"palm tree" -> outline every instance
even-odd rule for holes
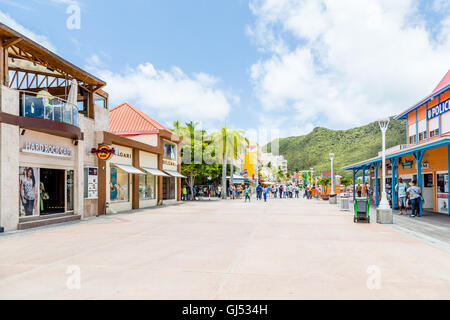
[[[229,157],[233,161],[238,157],[239,153],[243,151],[245,143],[249,141],[245,138],[240,130],[230,130],[225,126],[218,131],[212,134],[213,143],[216,148],[217,153],[220,157],[219,161],[221,161],[222,167],[222,198],[226,199],[227,195],[226,184],[226,177],[227,161]],[[231,178],[234,170],[234,165],[235,164],[231,163]]]

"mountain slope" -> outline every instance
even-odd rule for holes
[[[344,166],[376,156],[381,149],[381,133],[378,122],[373,122],[367,125],[347,130],[332,130],[320,127],[315,128],[311,133],[303,136],[283,138],[279,139],[279,153],[284,156],[288,163],[288,168],[289,172],[293,172],[301,170],[308,170],[312,166],[317,174],[323,171],[330,171],[330,167],[329,152],[335,153],[334,167],[337,174],[347,177],[351,177],[352,172],[341,170]],[[405,121],[396,121],[391,119],[386,136],[386,148],[405,143],[406,135]],[[270,143],[262,148],[270,152]]]

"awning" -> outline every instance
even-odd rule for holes
[[[187,177],[183,175],[176,171],[170,170],[165,170],[166,173],[173,177],[182,178],[187,178]]]
[[[111,164],[128,173],[133,174],[138,174],[145,175],[145,173],[138,169],[134,167],[129,165],[125,165],[121,164],[111,163]]]
[[[154,168],[142,167],[143,170],[150,174],[157,176],[163,176],[168,177],[170,176],[165,173],[159,170]]]

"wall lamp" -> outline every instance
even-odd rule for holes
[[[76,146],[78,145],[78,140],[73,140],[73,145]]]
[[[27,131],[24,129],[22,129],[21,133],[22,137],[25,133]]]

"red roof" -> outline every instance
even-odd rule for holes
[[[155,134],[162,130],[165,131],[169,131],[168,129],[138,109],[126,102],[115,107],[110,110],[110,116],[109,131],[115,134],[121,135]]]
[[[437,86],[430,95],[423,99],[419,102],[414,105],[410,107],[394,118],[395,120],[406,119],[408,113],[409,113],[415,109],[431,99],[436,93],[450,85],[450,70],[449,70],[439,83]]]
[[[450,84],[450,70],[449,70],[444,77],[439,83],[437,87],[433,90],[432,94],[436,93],[437,92]]]

